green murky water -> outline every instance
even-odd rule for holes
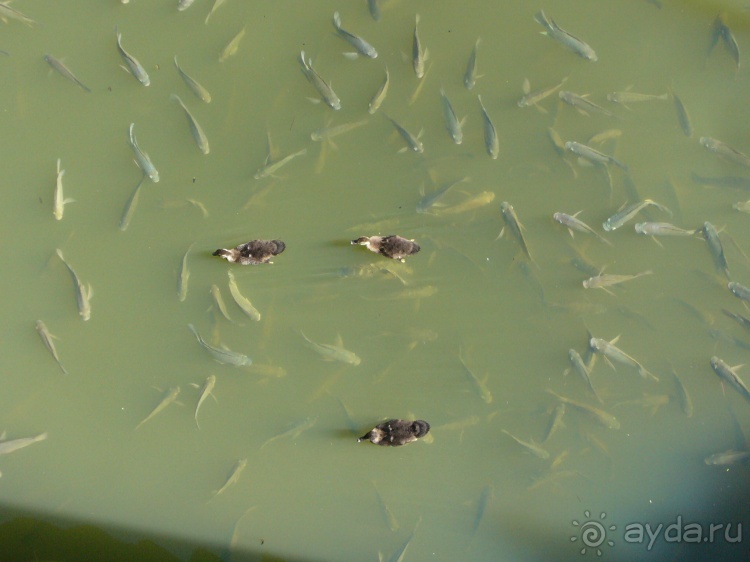
[[[599,60],[590,64],[540,32],[527,2],[383,2],[381,22],[372,20],[365,4],[227,1],[204,23],[212,2],[205,0],[178,14],[175,1],[19,2],[13,5],[40,23],[32,28],[10,20],[0,41],[2,145],[2,258],[4,262],[0,421],[10,439],[48,432],[49,439],[0,459],[0,503],[74,524],[93,523],[131,537],[155,535],[186,559],[194,542],[232,560],[268,553],[288,559],[360,560],[381,558],[413,560],[575,559],[583,547],[610,560],[747,554],[750,528],[746,466],[705,466],[707,455],[743,447],[750,420],[747,402],[729,386],[724,393],[708,359],[716,354],[731,365],[746,362],[748,335],[720,310],[748,314],[728,289],[701,237],[662,239],[663,248],[633,231],[632,223],[607,234],[599,226],[626,201],[649,197],[671,208],[672,217],[653,209],[638,217],[696,229],[708,220],[720,229],[732,279],[750,285],[748,216],[731,209],[748,191],[697,184],[690,176],[748,176],[747,171],[706,151],[697,138],[711,136],[748,151],[745,60],[738,71],[721,41],[707,57],[713,21],[722,9],[744,55],[750,18],[740,2],[609,1],[546,2],[546,14],[596,48]],[[501,431],[540,443],[556,403],[546,389],[596,406],[577,375],[563,376],[570,347],[585,352],[588,328],[597,338],[614,339],[661,381],[642,380],[631,367],[595,363],[592,382],[621,429],[608,429],[572,407],[544,447],[550,458],[535,458]],[[623,134],[598,148],[629,165],[630,176],[612,166],[610,188],[605,172],[557,155],[547,135],[552,126],[564,140],[584,141],[608,128]],[[387,262],[348,240],[376,233],[415,237],[423,250],[390,272],[356,277],[357,268]],[[626,524],[666,525],[680,521],[732,525],[729,538],[697,543],[625,538]],[[421,418],[432,423],[431,441],[389,450],[355,440],[384,417]],[[535,90],[559,83],[612,110],[617,117],[584,116],[550,96],[535,109],[517,107],[525,77]],[[283,238],[288,248],[271,266],[233,267],[210,253],[254,238]],[[468,175],[441,200],[451,206],[489,190],[495,201],[467,212],[438,216],[414,212],[422,193]],[[161,174],[160,183],[145,182],[128,230],[118,230],[123,209],[141,177],[126,139],[129,123]],[[606,101],[607,92],[628,90],[647,93],[677,92],[690,112],[695,134],[683,136],[671,98],[622,106]],[[586,274],[569,264],[576,253],[610,274],[654,273],[607,292],[582,288]],[[301,49],[343,100],[341,112],[307,101],[317,94],[298,69]],[[380,51],[377,60],[343,58],[350,47],[334,33],[330,16],[340,9],[344,28],[365,36]],[[189,322],[207,339],[253,357],[254,368],[220,365],[194,340]],[[496,239],[503,224],[500,201],[513,203],[536,266],[529,264],[512,235]],[[56,247],[93,291],[91,321],[78,317],[71,277],[55,254]],[[326,362],[306,345],[300,330],[315,342],[332,343],[339,336],[362,364]],[[146,89],[121,68],[113,26],[119,25],[124,47],[145,65],[153,83]],[[607,236],[611,247],[583,233],[571,239],[551,214],[582,211],[580,218]],[[463,145],[455,146],[445,130],[439,93],[442,86],[465,124]],[[171,94],[179,94],[206,131],[212,153],[201,155]],[[426,78],[417,81],[409,61],[416,12],[428,57]],[[308,149],[271,178],[253,180],[268,152],[267,131],[278,157]],[[485,154],[478,93],[500,134],[500,157],[494,161]],[[263,314],[259,323],[249,319],[233,304],[226,284],[231,266],[241,290]],[[368,123],[334,140],[338,149],[309,140],[312,130],[363,119]],[[61,158],[68,204],[61,222],[51,217],[56,159]],[[423,127],[424,154],[406,153],[385,112],[416,134]],[[175,53],[184,69],[209,89],[214,100],[206,105],[192,95],[173,68]],[[39,318],[49,327],[68,376],[63,376],[33,329]],[[87,93],[51,70],[42,58],[46,53],[62,59],[93,92]],[[462,86],[466,60],[479,36],[478,81],[472,92]],[[381,111],[369,117],[367,107],[388,66],[392,83]],[[180,386],[178,401],[134,431],[170,388]],[[177,285],[182,256],[190,246],[188,299],[178,301]],[[213,373],[217,385],[194,422],[198,386]],[[680,409],[672,366],[693,399],[691,418]],[[243,28],[247,30],[236,54],[219,64],[221,49]],[[209,289],[218,285],[234,323],[218,315]],[[237,482],[214,497],[240,459],[248,461]],[[589,519],[606,526],[603,543],[584,535]],[[295,425],[307,422],[307,430],[265,443]]]

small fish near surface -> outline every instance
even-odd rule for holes
[[[119,225],[119,229],[124,232],[128,228],[137,207],[141,186],[142,188],[143,183],[147,176],[144,174],[139,181],[127,202],[124,208]]]
[[[2,2],[0,5],[0,19],[6,22],[6,18],[18,21],[30,27],[32,27],[38,23],[21,12],[10,6],[10,2]]]
[[[274,176],[274,173],[291,161],[297,157],[305,155],[308,149],[304,148],[299,151],[288,155],[273,162],[269,163],[269,159],[267,158],[265,163],[254,175],[254,179],[259,180],[270,176]]]
[[[416,208],[417,213],[433,213],[432,209],[438,202],[451,188],[460,183],[468,182],[470,179],[467,175],[461,179],[446,183],[440,187],[425,195],[420,200],[417,205]]]
[[[188,324],[188,327],[203,348],[218,362],[239,367],[244,367],[252,364],[252,359],[244,354],[224,348],[215,347],[207,343],[197,331],[192,324]]]
[[[623,105],[630,103],[634,103],[652,101],[664,101],[668,100],[668,93],[660,94],[646,94],[633,92],[627,91],[612,92],[607,95],[608,100],[614,103],[619,103]]]
[[[170,99],[177,102],[183,110],[187,119],[190,130],[196,144],[202,153],[205,155],[209,154],[210,150],[209,142],[202,128],[195,118],[178,95],[174,94],[171,94]]]
[[[481,99],[480,95],[477,96],[482,114],[485,147],[488,154],[492,159],[497,159],[499,152],[499,142],[496,129]]]
[[[180,302],[184,302],[186,300],[190,275],[190,271],[188,267],[187,258],[193,246],[192,243],[183,256],[178,277],[178,287],[177,291]]]
[[[83,84],[63,62],[48,54],[44,55],[44,60],[54,69],[64,77],[71,81],[80,87],[80,88],[89,93],[91,92],[90,88]]]
[[[708,150],[727,160],[745,167],[750,167],[750,157],[724,142],[710,137],[701,137],[698,142]]]
[[[204,383],[199,389],[199,395],[194,413],[194,418],[197,426],[200,430],[200,426],[198,422],[198,413],[200,408],[202,404],[208,396],[212,395],[212,392],[216,384],[217,379],[215,375],[209,375],[204,382]]]
[[[36,436],[25,438],[21,438],[10,440],[6,440],[0,441],[0,455],[8,454],[33,444],[47,439],[48,435],[46,431]]]
[[[193,78],[186,73],[179,65],[177,61],[177,57],[175,54],[174,63],[176,68],[180,76],[194,95],[206,103],[211,103],[211,95],[208,90]]]
[[[610,232],[620,227],[633,218],[637,214],[644,209],[650,206],[654,206],[663,211],[671,215],[671,211],[667,207],[656,202],[650,199],[645,199],[621,208],[618,212],[611,216],[604,222],[602,226],[604,230]]]
[[[486,205],[495,200],[495,193],[491,191],[483,191],[475,196],[469,197],[463,201],[452,205],[435,210],[433,214],[437,216],[446,216],[470,211]]]
[[[415,18],[415,24],[413,36],[412,55],[412,63],[416,76],[420,79],[424,77],[425,73],[425,63],[429,56],[429,52],[423,49],[418,33],[418,26],[421,18],[418,13]]]
[[[462,144],[463,136],[462,129],[465,119],[459,121],[447,96],[444,90],[441,88],[440,92],[442,103],[444,117],[446,128],[455,144],[459,145]]]
[[[91,306],[90,302],[93,292],[90,283],[87,288],[83,284],[73,269],[65,260],[62,252],[60,249],[56,249],[56,253],[68,270],[75,286],[77,306],[78,308],[79,314],[84,321],[88,321],[91,316]]]
[[[750,288],[747,287],[737,282],[732,281],[727,284],[728,289],[737,297],[747,302],[750,302]]]
[[[706,457],[704,461],[706,465],[711,465],[722,466],[739,464],[741,463],[746,464],[750,463],[750,451],[730,450],[718,453]]]
[[[653,271],[648,270],[632,275],[602,274],[588,278],[582,282],[584,288],[589,289],[600,288],[611,294],[613,294],[605,288],[610,286],[633,280],[640,277],[653,274]]]
[[[137,59],[125,51],[121,43],[121,39],[122,35],[119,31],[117,26],[115,26],[116,39],[117,49],[128,68],[130,72],[143,86],[150,86],[150,78],[147,72]]]
[[[572,215],[560,212],[555,212],[553,215],[553,219],[565,226],[566,226],[571,236],[574,237],[573,230],[580,232],[591,234],[602,242],[612,246],[612,243],[600,235],[589,226],[576,217],[583,211],[579,211]]]
[[[390,120],[394,127],[401,136],[407,145],[398,152],[403,152],[408,149],[418,153],[424,153],[424,148],[423,144],[419,139],[421,133],[415,136],[389,116],[385,116]]]
[[[483,401],[487,404],[492,403],[493,399],[492,394],[487,385],[487,377],[481,379],[469,368],[463,357],[462,347],[459,347],[458,358],[467,373],[478,390]]]
[[[233,273],[230,268],[228,271],[230,292],[235,302],[242,311],[250,318],[255,321],[261,321],[261,313],[252,305],[251,301],[244,296],[240,291]]]
[[[229,58],[237,53],[239,48],[239,45],[246,32],[246,28],[244,26],[229,42],[222,51],[219,58],[219,62],[222,63],[226,61]]]
[[[42,320],[37,320],[35,326],[36,330],[39,334],[45,346],[51,354],[63,373],[67,375],[69,373],[62,364],[53,341],[56,337],[48,329]]]
[[[546,110],[541,109],[537,104],[541,101],[552,95],[556,91],[561,88],[567,79],[567,77],[565,77],[556,85],[539,90],[531,91],[531,87],[528,78],[524,80],[522,88],[524,95],[518,100],[517,105],[520,107],[526,107],[535,106],[542,111],[546,113]]]
[[[387,66],[385,68],[385,76],[384,80],[381,84],[369,103],[368,110],[369,114],[374,114],[380,107],[384,100],[387,94],[389,86],[390,78],[389,72]]]
[[[292,424],[289,428],[270,438],[260,446],[261,450],[271,443],[280,439],[287,438],[295,439],[304,432],[312,428],[318,420],[317,416],[313,417],[309,417]]]
[[[594,165],[599,166],[606,166],[610,164],[614,164],[626,172],[629,170],[628,166],[624,164],[612,156],[605,154],[586,145],[573,141],[567,141],[565,144],[565,149],[573,153]]]
[[[65,170],[61,170],[61,161],[58,157],[57,163],[56,185],[53,200],[53,215],[57,221],[62,220],[65,206],[68,203],[75,202],[75,200],[70,198],[66,199],[63,194],[63,185],[62,180]]]
[[[481,38],[477,38],[468,60],[467,67],[464,76],[464,84],[466,88],[470,90],[474,87],[477,78],[481,77],[476,74],[477,58],[477,53]]]
[[[618,341],[620,336],[616,336],[613,340],[608,341],[601,338],[591,337],[589,344],[591,350],[604,356],[612,367],[614,368],[612,361],[633,367],[637,369],[641,377],[645,379],[650,377],[655,383],[659,381],[658,377],[649,372],[642,364],[626,353],[614,345]]]
[[[504,429],[501,431],[510,437],[525,449],[532,454],[537,457],[541,459],[549,459],[549,452],[544,449],[532,441],[528,442],[524,441],[513,435],[509,432]]]
[[[618,429],[621,427],[619,421],[612,415],[605,411],[595,407],[560,395],[547,388],[546,392],[550,394],[559,401],[590,415],[600,423],[610,429]]]
[[[722,271],[728,280],[730,277],[727,261],[724,252],[722,242],[716,229],[710,222],[705,221],[701,231],[710,251],[716,269]]]
[[[325,361],[337,361],[356,366],[361,363],[361,358],[353,352],[348,350],[343,347],[343,342],[339,334],[334,344],[323,344],[312,341],[301,331],[299,333],[307,343],[309,347],[319,354]]]
[[[714,371],[720,378],[731,386],[744,398],[750,402],[750,390],[744,382],[739,377],[736,372],[742,365],[731,367],[721,359],[714,355],[710,360],[710,364]]]
[[[155,183],[159,182],[160,178],[158,170],[156,169],[147,153],[143,152],[138,143],[134,133],[134,123],[131,123],[129,127],[129,136],[128,138],[130,146],[133,151],[135,158],[137,164],[144,174],[148,176],[151,181]]]
[[[242,473],[246,467],[249,459],[240,459],[235,465],[227,478],[224,483],[219,489],[215,490],[212,497],[216,497],[222,493],[230,486],[237,483]]]
[[[544,27],[546,30],[545,34],[554,39],[586,60],[595,63],[598,59],[597,55],[592,47],[582,40],[562,29],[551,19],[547,17],[543,10],[537,13],[534,17],[535,21]]]
[[[181,387],[177,386],[172,388],[166,393],[164,397],[156,407],[152,410],[150,414],[139,423],[135,428],[135,430],[139,429],[140,427],[155,416],[162,411],[169,405],[175,401],[180,392],[180,388]]]
[[[339,12],[334,12],[333,17],[333,24],[338,34],[355,48],[358,53],[373,59],[377,58],[378,54],[376,49],[372,45],[362,38],[351,33],[343,29]]]
[[[505,225],[498,236],[499,239],[504,233],[505,227],[508,227],[512,234],[516,238],[524,253],[531,262],[536,264],[531,255],[523,233],[524,227],[520,221],[512,205],[506,201],[501,202],[501,213],[505,222]]]
[[[613,113],[589,100],[583,95],[579,95],[569,91],[561,91],[558,93],[560,100],[573,107],[580,113],[587,116],[592,113],[596,113],[610,117],[614,117]]]
[[[378,425],[357,440],[359,442],[369,440],[371,443],[383,446],[401,446],[413,442],[429,433],[430,429],[430,424],[423,420],[410,421],[399,419],[391,419]]]
[[[335,93],[332,88],[313,68],[311,59],[306,60],[304,51],[300,52],[300,60],[302,67],[302,71],[306,78],[315,88],[329,107],[335,110],[341,110],[341,101]]]

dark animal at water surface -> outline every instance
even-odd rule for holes
[[[232,263],[239,263],[243,265],[255,265],[265,263],[274,263],[269,260],[284,251],[286,246],[284,242],[280,240],[254,240],[239,245],[232,249],[217,249],[212,255],[221,257]]]
[[[430,431],[430,424],[422,420],[409,421],[396,419],[392,419],[378,425],[363,436],[358,439],[358,442],[368,440],[375,444],[386,446],[400,446],[415,441],[419,438],[423,437]]]

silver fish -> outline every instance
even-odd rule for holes
[[[187,119],[191,133],[198,147],[205,156],[210,152],[209,142],[205,134],[200,125],[179,97],[175,94],[171,94],[170,99],[174,100],[182,107]]]
[[[90,93],[92,91],[78,79],[66,65],[56,58],[50,55],[44,55],[44,59],[49,65],[63,76],[76,84],[85,91]]]
[[[635,232],[640,234],[652,236],[692,236],[702,231],[700,229],[684,229],[669,223],[659,222],[641,222],[634,225]]]
[[[492,159],[497,159],[499,152],[499,142],[495,126],[489,116],[480,96],[478,94],[478,99],[482,113],[485,147],[488,154]]]
[[[254,180],[262,179],[271,176],[282,167],[295,158],[306,154],[307,149],[305,148],[297,152],[290,154],[270,164],[266,161],[265,165],[254,174]]]
[[[292,425],[287,429],[267,440],[259,449],[262,449],[269,444],[279,439],[287,437],[293,439],[297,438],[300,434],[314,426],[318,419],[316,415],[315,417],[309,417],[298,422]]]
[[[511,433],[504,429],[501,431],[510,437],[520,445],[535,456],[542,459],[549,459],[549,452],[534,443],[533,441],[529,442],[524,441],[511,434]]]
[[[750,401],[750,390],[746,385],[739,377],[736,372],[742,365],[731,367],[721,359],[715,356],[710,359],[711,366],[718,376],[725,381],[737,391],[742,396],[747,400]]]
[[[407,144],[408,148],[417,153],[424,153],[424,148],[423,143],[419,139],[419,135],[415,136],[404,128],[393,119],[386,115],[401,136]],[[405,148],[401,150],[407,150]]]
[[[361,358],[351,351],[344,348],[340,335],[338,336],[335,344],[322,344],[314,342],[307,337],[301,330],[300,333],[312,349],[328,361],[338,361],[356,366],[361,363]]]
[[[255,321],[260,321],[261,317],[260,313],[245,296],[241,294],[237,285],[233,272],[228,268],[229,283],[228,285],[232,296],[235,302],[249,318]]]
[[[48,437],[47,431],[34,437],[22,438],[11,440],[7,440],[0,442],[0,455],[12,453],[20,449],[44,440]]]
[[[522,249],[528,258],[533,263],[535,263],[531,255],[522,232],[524,228],[517,216],[515,210],[511,204],[504,200],[501,204],[501,212],[506,225],[517,240]],[[505,228],[504,226],[498,237],[502,236]]]
[[[234,55],[238,52],[239,45],[246,32],[246,28],[244,26],[229,42],[222,51],[219,58],[219,63],[224,62],[230,57]]]
[[[219,288],[216,284],[212,284],[210,291],[215,304],[217,308],[222,315],[226,319],[230,322],[235,323],[229,315],[222,297],[221,292]]]
[[[464,84],[467,89],[471,90],[474,86],[478,77],[476,73],[476,67],[477,53],[481,38],[477,38],[468,60],[467,67],[464,76]]]
[[[331,143],[335,148],[335,143],[330,139],[360,127],[368,123],[367,118],[359,121],[321,128],[311,133],[311,139],[316,142],[325,141],[331,142]]]
[[[750,319],[742,315],[734,313],[726,309],[722,308],[722,311],[725,315],[734,320],[747,331],[750,331]]]
[[[701,230],[703,236],[707,243],[716,268],[722,271],[728,279],[730,278],[728,266],[719,235],[715,228],[710,222],[706,221]]]
[[[233,468],[225,482],[219,489],[214,492],[213,497],[215,497],[224,492],[230,485],[234,484],[238,481],[241,474],[246,467],[248,460],[246,459],[240,459]]]
[[[621,137],[623,133],[623,131],[619,129],[607,129],[591,136],[587,141],[588,144],[601,144],[609,140]]]
[[[547,30],[546,34],[559,42],[569,49],[590,62],[596,62],[598,58],[593,48],[582,40],[562,29],[551,19],[548,19],[542,10],[535,15],[534,19]]]
[[[153,164],[148,154],[142,151],[137,142],[134,132],[134,123],[131,123],[129,127],[129,143],[134,153],[137,164],[153,183],[159,182],[159,173]]]
[[[69,271],[73,280],[75,286],[78,311],[84,321],[89,321],[91,314],[91,309],[90,300],[93,294],[91,286],[85,287],[71,266],[66,262],[60,249],[56,249],[57,255]]]
[[[63,193],[63,187],[62,178],[65,173],[65,170],[60,170],[61,160],[57,158],[57,165],[56,186],[53,201],[53,215],[57,221],[63,219],[64,208],[65,204],[75,202],[75,200],[70,198],[65,199]]]
[[[429,53],[423,49],[418,34],[418,26],[420,19],[419,13],[417,14],[415,20],[415,26],[413,36],[412,59],[413,67],[417,78],[421,79],[425,73],[425,62],[429,57]]]
[[[192,324],[188,324],[188,327],[197,339],[200,345],[214,357],[218,362],[240,367],[252,365],[252,361],[249,357],[243,354],[226,349],[214,347],[206,342],[200,335]]]
[[[177,57],[175,54],[174,61],[176,69],[183,80],[192,92],[205,103],[211,103],[211,95],[207,89],[186,73],[184,71],[179,65],[177,61]]]
[[[417,204],[416,209],[417,213],[431,213],[431,208],[437,203],[439,199],[443,197],[451,188],[460,183],[466,182],[470,180],[469,176],[445,184],[439,188],[422,197]]]
[[[191,245],[182,257],[180,271],[178,277],[178,297],[180,302],[184,302],[186,299],[188,291],[188,285],[190,276],[190,272],[187,261],[188,255],[194,245]]]
[[[378,5],[378,0],[368,0],[368,8],[372,18],[376,21],[380,21],[381,17],[380,7]]]
[[[369,103],[368,112],[371,114],[373,114],[378,110],[385,98],[387,94],[389,86],[389,73],[387,65],[385,69],[386,74],[383,82],[380,86],[375,94]]]
[[[467,373],[479,391],[481,398],[487,405],[493,402],[493,396],[486,383],[487,377],[484,379],[480,379],[468,366],[464,360],[461,347],[459,347],[458,358]]]
[[[150,79],[148,74],[140,62],[131,55],[125,51],[121,44],[121,34],[119,31],[117,26],[115,26],[117,48],[122,58],[128,67],[133,76],[144,86],[150,86]]]
[[[541,443],[546,443],[562,424],[562,418],[564,417],[566,410],[566,406],[564,402],[559,402],[553,411],[550,420],[545,436]]]
[[[341,27],[341,20],[339,12],[337,10],[333,15],[333,24],[338,34],[348,42],[361,54],[373,59],[377,58],[378,54],[376,50],[372,45],[362,38],[352,34]]]
[[[443,207],[436,210],[432,213],[438,216],[444,216],[462,213],[468,211],[472,210],[490,203],[495,199],[495,193],[491,191],[483,191],[475,196],[470,197],[459,203],[447,207]]]
[[[588,368],[580,355],[576,350],[571,348],[569,351],[568,356],[572,367],[579,375],[591,393],[592,393],[599,403],[604,403],[594,388],[591,381],[589,368]]]
[[[603,224],[603,229],[609,232],[618,228],[630,220],[643,209],[649,206],[654,206],[665,212],[671,214],[671,211],[667,207],[649,199],[645,199],[625,207],[607,219]]]
[[[588,414],[595,418],[601,424],[611,429],[620,429],[620,422],[612,415],[600,409],[557,394],[548,388],[546,391],[553,396],[559,401],[564,403]]]
[[[395,516],[383,499],[374,481],[372,483],[374,488],[376,492],[376,496],[382,512],[391,531],[394,532],[398,530],[399,526],[398,522]]]
[[[750,288],[742,285],[736,282],[729,282],[727,286],[730,291],[737,297],[750,303]]]
[[[530,82],[525,78],[522,89],[525,94],[518,100],[517,105],[520,107],[525,107],[536,106],[541,101],[547,98],[560,88],[568,78],[564,77],[559,84],[532,92],[530,89]]]
[[[200,426],[198,422],[198,413],[201,406],[204,401],[212,392],[215,386],[216,382],[216,376],[212,374],[208,376],[199,390],[199,397],[196,406],[194,414],[194,418],[197,426],[200,430]]]
[[[689,114],[684,104],[679,96],[675,92],[670,90],[673,100],[678,119],[678,122],[685,136],[692,137],[693,129]]]
[[[170,388],[164,397],[156,407],[152,410],[150,414],[139,423],[135,428],[137,430],[144,424],[155,416],[169,405],[175,401],[180,392],[180,386],[175,386],[177,387]]]
[[[620,103],[624,105],[628,103],[634,103],[650,101],[664,101],[668,99],[668,93],[660,94],[659,95],[638,93],[626,91],[620,91],[618,92],[612,92],[607,95],[608,100],[615,103]]]
[[[603,153],[583,144],[573,141],[569,141],[565,143],[565,149],[590,162],[595,165],[605,166],[609,164],[613,164],[628,172],[628,166],[627,166],[612,156]]]
[[[692,401],[685,387],[673,367],[670,366],[675,382],[679,402],[682,410],[687,417],[692,417],[694,410]]]
[[[187,9],[193,4],[194,0],[179,0],[177,9],[179,10],[177,11],[183,11]]]
[[[714,454],[708,457],[704,461],[706,465],[720,465],[718,466],[732,465],[740,463],[748,463],[750,460],[750,451],[727,450],[723,452]]]
[[[653,274],[653,271],[649,270],[632,275],[625,275],[603,274],[591,277],[583,281],[583,287],[588,289],[595,288],[603,288],[606,292],[606,287],[625,282],[630,281],[643,276]]]
[[[569,91],[560,91],[558,95],[562,101],[575,108],[581,113],[585,115],[588,115],[592,113],[598,113],[610,117],[614,117],[613,113],[589,100],[584,96],[579,95]]]
[[[0,17],[4,20],[6,18],[15,20],[25,24],[31,27],[37,24],[37,22],[19,11],[11,7],[8,2],[2,2],[0,5]]]
[[[49,351],[64,374],[68,375],[68,372],[62,364],[53,341],[56,337],[50,332],[42,320],[36,320],[35,327],[41,338],[45,346]]]
[[[650,378],[656,382],[659,381],[658,377],[647,371],[643,365],[620,349],[614,345],[620,337],[618,336],[610,341],[599,338],[592,337],[589,343],[591,350],[602,355],[609,360],[614,369],[611,361],[613,361],[639,369],[639,373],[642,378]]]
[[[225,2],[225,0],[214,0],[213,6],[212,7],[205,19],[204,24],[208,24],[210,17],[215,13],[218,8],[222,6]]]
[[[462,128],[464,120],[459,121],[446,94],[442,88],[440,91],[445,123],[448,131],[455,144],[461,145],[463,138]]]
[[[707,149],[726,159],[735,163],[746,167],[750,167],[750,157],[731,146],[723,142],[713,138],[707,137],[701,137],[698,142]]]
[[[312,59],[305,61],[305,52],[301,51],[300,56],[300,60],[302,67],[302,72],[308,80],[316,89],[323,99],[332,109],[337,110],[341,109],[341,101],[333,90],[330,84],[325,82],[321,76],[316,72],[312,66]]]
[[[141,187],[146,177],[145,173],[139,181],[131,196],[125,206],[119,225],[119,229],[123,231],[127,230],[134,214],[137,204]]]
[[[580,210],[574,214],[570,215],[560,212],[553,213],[553,219],[567,227],[572,238],[573,236],[573,230],[594,235],[596,237],[601,241],[611,246],[612,246],[612,243],[604,238],[596,232],[589,226],[579,219],[576,216],[582,212]]]

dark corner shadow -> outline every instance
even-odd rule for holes
[[[100,526],[46,513],[37,513],[0,505],[0,562],[19,562],[51,560],[58,562],[225,562],[313,562],[302,559],[285,557],[273,554],[265,545],[259,544],[256,551],[232,549],[229,544],[217,545],[206,545],[155,533],[151,534],[115,526]]]

